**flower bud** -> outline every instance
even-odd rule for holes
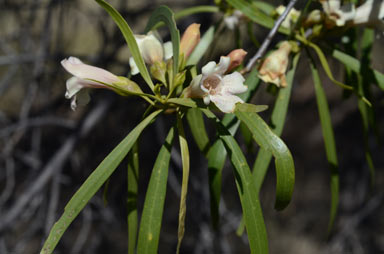
[[[247,53],[247,52],[242,49],[234,49],[236,50],[233,50],[226,56],[230,57],[230,63],[228,67],[227,72],[228,72],[239,66],[243,61]]]
[[[279,47],[279,49],[273,52],[264,60],[259,69],[259,77],[265,82],[273,83],[279,87],[285,87],[287,86],[285,74],[288,66],[289,57],[292,47],[288,41],[284,41]]]
[[[298,19],[300,16],[301,12],[296,10],[295,8],[292,8],[285,19],[281,25],[281,26],[286,28],[288,29],[292,29],[294,25],[298,20]],[[286,8],[285,6],[281,5],[275,9],[276,13],[280,16],[282,15]]]
[[[151,65],[156,62],[164,60],[163,59],[163,55],[164,55],[162,43],[155,37],[153,33],[149,33],[146,35],[135,35],[135,38],[139,48],[139,50],[143,58],[145,63]]]
[[[308,26],[312,26],[312,25],[321,23],[323,20],[323,16],[321,11],[319,10],[314,10],[310,12],[305,21],[305,25]]]
[[[189,25],[182,37],[180,43],[180,53],[184,53],[184,58],[188,58],[200,40],[200,24],[192,23],[194,24]]]
[[[125,77],[121,76],[119,76],[119,81],[112,84],[113,90],[117,93],[121,95],[125,96],[137,93],[142,93],[142,91],[138,84],[131,80]]]

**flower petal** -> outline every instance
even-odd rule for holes
[[[72,98],[72,97],[80,91],[84,86],[83,80],[80,79],[76,77],[72,77],[66,81],[66,86],[67,90],[65,94],[65,97],[68,99]]]
[[[201,74],[193,78],[193,79],[190,84],[186,89],[185,97],[192,98],[202,98],[205,94],[206,96],[206,92],[201,89],[200,82],[202,78],[202,76]]]
[[[243,103],[243,100],[241,99],[237,96],[230,94],[215,94],[217,95],[212,95],[210,96],[210,100],[215,104],[217,108],[219,108],[222,112],[227,113],[233,113],[236,105],[236,103]]]
[[[210,75],[210,74],[214,73],[216,65],[217,64],[213,61],[208,62],[205,66],[202,67],[202,73],[205,77],[205,75]]]
[[[103,83],[111,84],[118,81],[119,80],[117,76],[106,70],[93,66],[86,64],[85,64],[79,59],[75,57],[70,57],[67,59],[65,59],[61,61],[62,66],[70,73],[75,76],[81,79],[90,79],[99,81]]]
[[[133,75],[137,75],[139,72],[139,70],[133,58],[134,57],[130,57],[129,59],[129,63],[131,70],[131,74]]]
[[[173,45],[171,41],[170,41],[163,43],[164,53],[164,59],[167,60],[171,58],[172,58],[173,54]]]
[[[245,80],[243,76],[238,72],[233,72],[235,73],[229,74],[224,76],[222,80],[223,90],[223,92],[228,92],[232,94],[236,94],[243,93],[247,91],[248,87],[243,84]]]
[[[162,61],[164,53],[162,44],[156,37],[152,32],[151,32],[146,35],[135,35],[135,38],[139,48],[139,50],[143,58],[144,62],[148,64],[152,64],[158,61]]]
[[[220,61],[219,63],[215,68],[214,72],[217,74],[222,75],[226,72],[229,66],[230,62],[230,57],[226,56],[222,56],[220,57]]]
[[[89,103],[90,99],[89,93],[89,89],[84,89],[80,91],[71,99],[71,108],[74,112],[75,111],[78,105],[83,106]]]

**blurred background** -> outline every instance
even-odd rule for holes
[[[147,105],[141,99],[122,97],[105,90],[94,90],[90,104],[71,112],[70,101],[64,98],[65,82],[70,76],[60,65],[61,60],[70,56],[75,56],[90,64],[107,69],[118,75],[127,76],[129,52],[122,35],[107,13],[93,1],[79,0],[0,0],[0,254],[21,254],[38,253],[53,224],[59,217],[70,198],[102,160],[139,122]],[[269,238],[270,253],[384,253],[384,205],[383,146],[372,136],[369,143],[377,170],[375,184],[371,187],[368,167],[365,161],[362,126],[355,97],[342,100],[342,91],[323,74],[322,78],[328,97],[335,133],[340,165],[340,208],[331,238],[327,238],[330,200],[329,171],[325,155],[312,82],[307,59],[302,58],[295,78],[292,97],[283,138],[292,152],[296,167],[296,183],[292,203],[282,213],[273,210],[275,187],[274,167],[271,166],[262,190],[261,197]],[[207,162],[196,146],[187,129],[191,154],[191,172],[187,202],[186,232],[180,253],[249,253],[246,236],[238,237],[235,232],[241,219],[241,209],[231,168],[228,161],[224,169],[220,229],[213,231],[210,221]],[[110,179],[106,205],[103,199],[103,190],[99,191],[65,233],[55,252],[72,254],[127,253],[126,198],[126,162],[123,162]],[[172,253],[176,250],[181,168],[180,155],[177,148],[173,150],[159,249],[159,253]],[[162,116],[141,135],[140,157],[139,213],[142,209],[144,196],[154,161],[168,129],[174,122],[173,116]],[[142,33],[152,11],[161,4],[168,5],[174,12],[197,5],[213,5],[212,1],[205,0],[171,1],[152,1],[114,0],[109,2],[119,10],[136,33]],[[226,30],[210,55],[203,60],[216,60],[236,47],[232,31]],[[178,25],[181,32],[191,23],[200,23],[202,32],[223,16],[219,14],[198,14],[179,20]],[[384,71],[382,34],[378,33],[373,55],[373,66],[380,71]],[[273,105],[274,96],[267,92],[267,85],[263,83],[253,101],[258,104]],[[378,102],[377,119],[381,136],[383,136],[383,93],[377,90],[373,96]],[[336,79],[343,80],[343,68],[330,58],[330,63]],[[256,25],[253,31],[261,42],[268,31]],[[258,50],[246,44],[250,57]],[[165,42],[169,37],[165,29],[162,34]],[[269,111],[260,114],[267,120]],[[212,126],[206,125],[213,138]],[[277,36],[272,46],[283,37]],[[249,156],[251,164],[255,154]],[[277,6],[283,2],[273,1]]]

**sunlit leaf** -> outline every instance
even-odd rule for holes
[[[115,170],[130,150],[138,138],[141,133],[161,111],[161,109],[152,113],[131,131],[112,151],[91,174],[84,183],[72,197],[66,206],[62,215],[58,221],[54,225],[50,232],[48,237],[43,246],[41,253],[44,254],[51,254],[68,227],[103,184]]]
[[[141,219],[138,241],[137,253],[147,254],[152,253],[158,253],[158,246],[162,221],[162,217],[164,209],[164,203],[166,195],[167,184],[169,163],[171,155],[171,149],[174,138],[175,131],[172,127],[165,141],[165,142],[161,148],[154,165],[146,194],[143,211]]]
[[[166,6],[160,6],[153,12],[149,20],[145,29],[145,33],[151,30],[154,26],[160,22],[164,22],[169,29],[171,36],[172,43],[173,47],[173,78],[178,72],[179,60],[180,38],[180,34],[178,29],[177,28],[174,16],[174,14],[171,9],[170,9]]]
[[[108,3],[103,0],[95,0],[98,4],[106,10],[113,19],[118,26],[124,37],[130,50],[136,64],[143,78],[152,90],[153,92],[154,86],[152,80],[141,55],[136,41],[132,31],[128,24],[120,14]]]

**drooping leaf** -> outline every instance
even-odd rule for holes
[[[274,133],[279,137],[282,133],[288,109],[289,102],[292,89],[293,85],[293,80],[296,70],[297,64],[300,57],[298,53],[294,58],[291,70],[289,70],[286,77],[287,83],[287,87],[283,88],[280,88],[278,94],[276,98],[275,103],[273,110],[271,114],[270,123],[270,127]],[[262,148],[260,149],[253,167],[253,174],[255,181],[256,186],[259,192],[261,188],[263,182],[271,160],[273,155],[268,151]]]
[[[219,207],[221,192],[221,176],[222,176],[221,172],[225,163],[227,153],[223,143],[219,138],[214,143],[210,148],[206,156],[208,160],[209,189],[210,191],[210,202],[212,222],[213,226],[217,228],[219,221]],[[248,87],[248,91],[240,96],[244,101],[249,101],[252,95],[257,89],[260,83],[257,74],[257,69],[254,69],[249,75],[245,83]],[[239,125],[239,121],[235,119],[234,114],[226,114],[223,119],[222,122],[233,136],[236,132]]]
[[[330,186],[331,184],[331,199],[330,218],[328,228],[328,233],[332,229],[337,212],[338,208],[339,198],[339,182],[338,163],[337,156],[336,147],[332,125],[328,104],[317,69],[313,62],[311,62],[311,67],[312,75],[314,82],[316,98],[323,136],[326,154],[330,169],[331,177]]]
[[[171,155],[171,149],[175,133],[175,128],[173,127],[169,132],[164,144],[161,148],[153,168],[147,191],[141,220],[138,241],[137,253],[147,254],[154,253],[158,253],[158,246],[162,221],[162,217],[164,209],[164,203],[166,195],[169,163]]]
[[[138,191],[139,164],[138,143],[136,142],[129,154],[128,158],[127,177],[127,213],[128,235],[128,254],[133,254],[135,253],[137,237],[138,227],[137,201]]]
[[[289,150],[285,144],[269,127],[260,116],[255,113],[251,113],[235,111],[235,113],[239,120],[246,124],[248,128],[252,133],[255,140],[260,146],[261,148],[271,152],[275,158],[276,178],[277,176],[276,187],[276,198],[275,207],[278,211],[284,209],[289,203],[291,199],[294,187],[295,173],[293,158]]]
[[[50,232],[48,237],[43,246],[40,254],[48,254],[52,253],[65,231],[89,201],[114,171],[130,150],[138,138],[141,133],[161,111],[159,110],[154,112],[147,117],[130,132],[112,151],[91,174],[84,183],[73,196],[66,206],[62,215],[58,221],[54,225]]]
[[[180,34],[178,29],[177,28],[173,11],[166,6],[160,6],[153,12],[149,20],[145,29],[145,33],[151,30],[154,26],[160,22],[164,22],[169,29],[171,36],[172,43],[173,47],[173,78],[178,72],[179,60],[180,38]]]
[[[181,243],[184,236],[185,228],[186,206],[186,201],[188,186],[189,175],[190,165],[190,161],[188,145],[187,141],[185,137],[184,129],[182,121],[182,117],[181,114],[178,114],[177,125],[181,153],[182,161],[183,174],[182,178],[181,195],[179,214],[178,237],[177,249],[176,253],[179,254],[180,250]]]
[[[258,253],[256,254],[268,253],[268,243],[266,230],[259,200],[250,169],[244,155],[236,141],[227,129],[215,115],[207,109],[202,109],[206,116],[216,123],[218,133],[225,146],[227,152],[232,163],[236,183],[242,207],[246,228],[248,235],[248,239],[251,251],[251,253]]]
[[[317,54],[325,72],[330,80],[337,85],[343,88],[348,90],[352,90],[353,88],[352,86],[346,85],[339,81],[335,79],[330,68],[327,60],[324,54],[320,48],[316,44],[309,42],[308,45],[314,49]]]
[[[152,80],[141,55],[136,41],[132,31],[128,24],[116,9],[115,9],[108,3],[103,0],[95,0],[98,4],[106,10],[113,19],[118,26],[124,37],[126,41],[131,53],[134,60],[143,78],[151,89],[153,92],[154,86]]]

